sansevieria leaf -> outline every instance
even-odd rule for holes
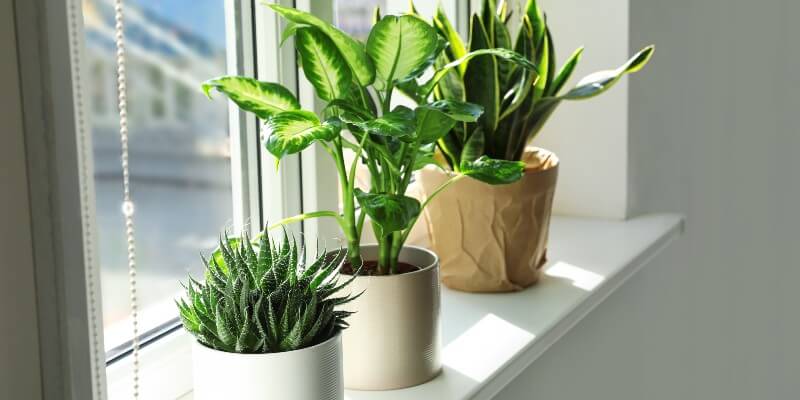
[[[484,113],[478,122],[486,132],[494,132],[499,120],[500,106],[500,93],[497,60],[492,56],[477,58],[471,61],[468,65],[464,75],[466,98],[468,102],[479,104],[484,108]],[[472,19],[470,42],[470,51],[488,49],[492,47],[489,36],[478,15],[474,15]]]
[[[455,60],[464,56],[467,52],[464,43],[446,15],[440,3],[433,19],[433,22],[440,35],[447,39],[450,45],[446,52],[451,56],[451,60]],[[466,65],[462,64],[459,73],[463,74]]]
[[[583,47],[579,47],[570,57],[565,63],[556,77],[548,88],[547,96],[556,96],[569,79],[580,60],[584,49]]]
[[[483,156],[473,161],[462,162],[460,169],[461,173],[483,182],[495,185],[512,183],[518,181],[523,175],[525,164],[520,161],[512,161],[492,159],[486,156]]]
[[[360,205],[366,212],[370,219],[379,225],[384,235],[407,228],[419,215],[421,206],[419,201],[411,197],[400,195],[377,193],[368,193],[356,188],[355,195]]]
[[[342,98],[347,94],[352,81],[352,73],[346,61],[335,45],[329,38],[316,28],[303,28],[296,31],[296,47],[300,57],[304,73],[309,81],[314,87],[317,94],[322,100],[329,101]]]
[[[264,127],[264,134],[266,138],[266,149],[278,159],[288,154],[293,154],[303,150],[318,140],[328,141],[334,139],[338,133],[338,127],[334,124],[327,122],[321,123],[314,113],[300,110],[286,112],[276,115],[267,122]]]
[[[486,140],[484,131],[482,127],[478,126],[472,133],[465,143],[464,147],[461,154],[461,163],[470,162],[474,161],[484,154],[485,150],[485,142]]]
[[[563,99],[574,100],[590,98],[599,95],[607,90],[620,80],[623,75],[636,72],[645,66],[652,56],[655,47],[651,45],[643,49],[624,64],[617,69],[601,71],[591,74],[579,81],[576,87],[563,96]]]
[[[439,41],[436,31],[425,21],[413,15],[386,15],[371,30],[366,46],[366,52],[374,62],[377,79],[374,86],[378,89],[386,88],[390,82],[404,78],[434,57]]]
[[[212,88],[224,94],[244,111],[248,111],[265,120],[274,115],[285,111],[300,110],[300,104],[292,93],[280,84],[260,81],[251,78],[236,76],[225,76],[205,81],[201,86],[205,94],[210,98]]]
[[[312,14],[292,8],[269,3],[263,0],[261,2],[271,8],[289,21],[299,24],[304,24],[312,26],[318,29],[327,36],[337,47],[362,86],[366,86],[372,83],[375,77],[375,69],[371,60],[367,55],[362,44],[329,23]]]

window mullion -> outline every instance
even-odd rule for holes
[[[255,28],[254,44],[255,49],[256,75],[259,80],[280,83],[296,93],[297,89],[297,72],[293,41],[291,37],[283,46],[280,46],[280,34],[286,23],[275,12],[257,3],[253,9]],[[267,152],[259,141],[257,150],[260,157],[261,224],[275,222],[288,216],[299,214],[302,210],[301,171],[300,159],[297,154],[281,158],[280,169],[276,169],[275,158]],[[293,6],[293,0],[280,0],[279,3],[285,6]],[[291,226],[296,233],[300,232],[300,226]]]
[[[242,111],[233,103],[229,101],[229,121],[233,208],[233,230],[240,233],[249,223],[252,232],[262,224],[260,211],[259,178],[259,144],[256,118]],[[256,67],[254,40],[253,4],[251,0],[225,1],[227,54],[227,69],[229,74],[234,75],[254,76]]]

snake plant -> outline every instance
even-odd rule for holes
[[[318,96],[327,105],[318,113],[303,109],[291,91],[276,83],[258,81],[247,77],[229,76],[209,80],[202,87],[209,97],[213,89],[222,93],[244,110],[254,114],[263,121],[263,141],[268,151],[279,160],[288,155],[297,153],[316,143],[329,153],[337,169],[343,210],[327,210],[310,212],[283,220],[279,225],[309,218],[330,217],[337,220],[347,241],[349,261],[352,265],[361,265],[360,242],[365,221],[368,215],[379,242],[378,274],[396,273],[399,252],[425,204],[405,195],[414,171],[433,161],[434,144],[458,124],[475,124],[483,112],[482,107],[461,99],[453,98],[419,102],[415,108],[393,105],[394,94],[399,90],[408,91],[410,86],[421,95],[431,93],[448,73],[474,59],[500,60],[520,71],[535,71],[535,65],[527,58],[507,48],[485,49],[461,54],[450,62],[434,68],[448,44],[429,23],[413,14],[381,16],[379,11],[366,43],[359,42],[334,26],[309,13],[273,4],[266,4],[289,22],[282,39],[293,38],[302,70]],[[436,193],[467,175],[492,184],[509,183],[521,178],[523,163],[477,157],[459,165],[458,172],[442,185]],[[370,170],[370,188],[356,187],[356,168],[360,161]],[[355,154],[354,161],[348,165],[343,154],[347,149]],[[434,70],[424,82],[418,82],[430,69]]]
[[[534,138],[557,107],[564,100],[580,100],[594,97],[611,88],[623,75],[639,71],[647,64],[654,51],[653,45],[646,47],[618,68],[590,74],[578,82],[577,86],[567,91],[563,90],[582,56],[582,47],[573,52],[561,68],[557,70],[553,39],[544,14],[535,0],[528,0],[523,10],[519,29],[514,40],[509,28],[511,12],[506,1],[484,0],[482,10],[471,17],[469,41],[464,43],[440,7],[433,19],[433,25],[439,34],[449,42],[449,46],[435,61],[434,66],[448,65],[470,53],[499,49],[514,50],[536,66],[535,70],[520,68],[517,64],[500,62],[494,57],[483,57],[468,63],[462,63],[438,82],[433,91],[433,99],[438,100],[465,101],[482,106],[484,112],[478,121],[459,123],[437,141],[438,146],[453,171],[460,171],[462,166],[482,156],[504,160],[520,160],[527,144]],[[431,88],[412,85],[405,88],[416,101],[427,101]]]
[[[355,298],[349,295],[333,297],[350,282],[338,283],[338,269],[346,253],[342,249],[334,256],[323,255],[307,266],[304,252],[285,231],[280,246],[273,243],[265,230],[257,240],[252,241],[245,235],[240,238],[224,238],[209,259],[203,258],[205,266],[205,284],[189,277],[185,298],[179,299],[177,303],[184,328],[205,346],[222,351],[238,353],[270,353],[296,350],[323,342],[348,326],[345,318],[351,313],[334,308]]]

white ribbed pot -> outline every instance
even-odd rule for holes
[[[223,352],[209,348],[195,341],[193,348],[194,400],[246,399],[251,400],[291,399],[296,400],[343,400],[344,394],[342,375],[342,348],[341,333],[318,345],[289,352],[261,354],[240,354]]]
[[[343,306],[342,309],[356,312],[348,318],[350,327],[343,332],[344,366],[345,388],[360,390],[386,390],[410,387],[429,381],[441,371],[439,318],[440,305],[439,262],[435,253],[421,247],[403,246],[398,260],[422,268],[417,271],[397,275],[379,276],[358,276],[348,288],[353,293],[363,292],[362,296]],[[374,260],[378,258],[378,245],[364,245],[361,250],[363,260]]]

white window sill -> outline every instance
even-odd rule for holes
[[[676,215],[651,215],[624,221],[563,217],[554,217],[552,221],[548,264],[541,282],[531,289],[511,294],[471,294],[442,289],[442,323],[444,372],[429,383],[408,389],[380,392],[347,391],[345,398],[349,400],[466,399],[490,399],[534,361],[661,250],[683,232],[683,218]],[[191,380],[191,367],[188,359],[190,339],[183,333],[143,351],[142,398],[163,399],[191,399],[187,386]],[[109,391],[115,399],[127,385],[123,366],[109,367]]]

